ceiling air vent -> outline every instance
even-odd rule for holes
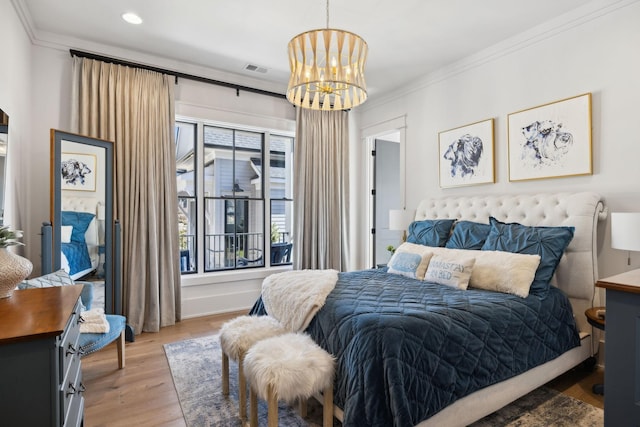
[[[244,69],[248,71],[262,73],[264,74],[267,73],[267,68],[258,66],[253,64],[249,64],[245,65]]]

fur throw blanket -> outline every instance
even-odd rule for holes
[[[324,304],[328,295],[333,289],[338,279],[338,272],[334,270],[299,270],[274,274],[264,279],[262,286],[262,298],[266,312],[277,320],[288,330],[294,332],[304,331],[307,327],[317,312]]]
[[[110,327],[102,308],[95,308],[90,310],[81,312],[81,316],[83,321],[80,325],[80,333],[109,333]]]

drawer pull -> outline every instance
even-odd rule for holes
[[[72,383],[70,381],[66,394],[67,396],[77,394],[81,394],[85,392],[86,390],[85,386],[81,383],[78,384],[78,388]]]
[[[66,352],[66,356],[72,355],[76,354],[81,356],[82,354],[83,356],[84,352],[82,349],[77,349],[71,344],[69,344]]]
[[[76,389],[74,384],[73,383],[69,383],[68,388],[66,394],[66,396],[73,395],[77,393],[77,389]]]

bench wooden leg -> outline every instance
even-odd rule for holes
[[[303,419],[307,417],[307,399],[303,398],[300,398],[299,401],[299,409],[300,415]]]
[[[224,396],[228,396],[229,394],[229,359],[227,355],[226,355],[224,351],[222,351],[222,391]]]
[[[323,393],[324,400],[323,401],[323,427],[332,427],[333,425],[333,385],[331,385],[325,389]]]
[[[123,369],[125,366],[125,331],[123,330],[117,340],[117,344],[118,362],[119,369]]]
[[[258,427],[258,402],[257,395],[254,390],[250,386],[250,426],[253,427]]]
[[[238,361],[238,371],[239,403],[239,416],[242,421],[245,421],[247,417],[246,402],[247,404],[246,387],[246,381],[244,373],[243,358]]]
[[[278,427],[278,399],[277,395],[273,389],[270,385],[268,388],[268,397],[267,401],[268,411],[268,427]]]

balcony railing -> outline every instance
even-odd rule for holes
[[[212,271],[261,266],[265,265],[263,254],[264,233],[224,233],[222,234],[211,234],[205,236],[205,271]],[[182,235],[179,240],[180,244],[180,268],[182,273],[197,272],[196,266],[195,235]],[[290,232],[279,232],[278,241],[271,243],[271,265],[277,265],[290,264],[291,252],[291,245],[288,244]]]
[[[264,266],[264,259],[262,255],[262,250],[264,239],[264,233],[225,233],[223,234],[213,234],[205,236],[205,251],[206,255],[205,264],[205,271],[210,271],[226,269],[241,268],[252,266]]]
[[[181,273],[196,272],[196,261],[195,257],[196,253],[195,248],[195,235],[180,235],[179,238],[180,260],[180,269]]]

